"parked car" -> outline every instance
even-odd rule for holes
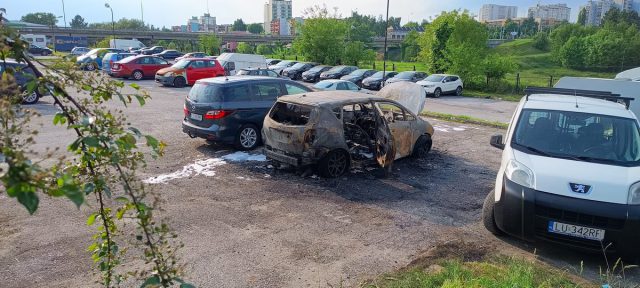
[[[165,50],[161,52],[153,55],[154,56],[162,58],[166,60],[172,60],[183,56],[184,54],[178,51],[174,50]]]
[[[182,56],[175,59],[177,61],[190,58],[204,58],[209,57],[206,53],[202,52],[190,52],[192,53],[187,53]]]
[[[437,98],[444,94],[451,94],[461,96],[463,92],[464,85],[460,77],[456,75],[434,74],[421,81],[416,83],[423,86],[427,93]]]
[[[93,49],[85,54],[77,57],[76,62],[79,68],[84,70],[93,71],[97,69],[101,69],[102,65],[102,60],[104,56],[108,53],[118,53],[123,51],[119,49],[109,48],[97,48]]]
[[[377,72],[379,71],[368,69],[358,69],[347,75],[341,77],[340,79],[352,82],[359,86],[361,86],[362,82],[362,80],[371,76]]]
[[[265,62],[264,56],[260,55],[251,54],[235,53],[224,53],[216,58],[227,72],[227,75],[235,75],[238,70],[248,68],[267,68]]]
[[[154,47],[144,48],[140,50],[140,54],[147,55],[151,55],[155,54],[160,53],[165,50],[165,48],[161,46],[152,46]]]
[[[36,90],[28,94],[27,87],[29,82],[36,78],[34,71],[25,64],[16,62],[14,59],[6,59],[6,61],[0,61],[0,77],[3,77],[3,73],[8,73],[7,70],[12,70],[16,82],[23,94],[23,103],[28,105],[37,103],[41,97],[47,94],[46,91]],[[7,95],[0,95],[1,98]]]
[[[250,150],[261,144],[261,129],[265,116],[273,104],[280,96],[307,93],[312,90],[289,79],[253,76],[229,76],[199,80],[191,89],[184,105],[184,118],[182,124],[183,132],[193,138],[200,137],[216,143],[231,144],[242,150]]]
[[[302,62],[294,65],[290,67],[283,69],[282,74],[282,76],[287,77],[293,80],[298,80],[302,78],[302,74],[305,72],[318,65],[317,63],[302,63]]]
[[[114,63],[112,67],[112,71],[113,77],[123,78],[125,79],[132,78],[135,80],[141,80],[147,78],[153,78],[159,70],[170,66],[168,61],[159,57],[143,55],[136,55],[138,56],[128,57]]]
[[[140,54],[142,52],[140,51],[146,48],[134,47],[129,47],[128,52],[136,54]]]
[[[247,68],[237,71],[236,75],[242,76],[240,75],[249,76],[262,76],[273,77],[277,78],[281,76],[280,75],[274,71],[268,69],[258,68]]]
[[[383,168],[389,168],[395,160],[412,155],[423,158],[431,149],[434,129],[430,123],[418,116],[425,101],[424,92],[421,87],[412,83],[402,83],[400,91],[395,92],[391,91],[386,96],[395,96],[386,98],[347,91],[332,91],[308,93],[301,95],[285,96],[278,99],[265,119],[262,131],[267,158],[276,162],[297,167],[316,166],[320,175],[324,177],[338,177],[347,172],[352,163],[375,161]],[[417,103],[415,110],[411,110],[395,99],[410,103]],[[413,85],[412,89],[404,86]]]
[[[307,71],[303,73],[302,74],[302,80],[306,82],[309,82],[314,83],[319,81],[321,73],[322,73],[331,69],[332,67],[333,66],[320,65],[314,67]]]
[[[598,253],[613,253],[633,261],[640,259],[640,230],[636,228],[640,223],[640,124],[637,117],[629,108],[632,98],[625,98],[608,92],[551,88],[529,88],[517,107],[506,136],[496,135],[491,138],[491,145],[503,151],[501,165],[497,175],[495,187],[485,199],[482,212],[483,223],[487,230],[497,235],[505,234],[531,242],[543,241]]]
[[[371,76],[362,80],[362,82],[361,87],[366,89],[373,90],[379,90],[383,87],[382,83],[388,79],[393,77],[397,75],[398,73],[399,72],[392,71],[388,71],[384,72],[384,76],[382,71],[379,71]]]
[[[103,58],[102,61],[101,70],[109,75],[112,75],[111,67],[114,63],[119,61],[127,57],[131,56],[135,56],[137,54],[132,53],[118,52],[114,53],[106,53]]]
[[[281,75],[283,70],[286,68],[290,67],[298,63],[297,61],[286,60],[282,61],[281,61],[276,64],[267,67],[271,70],[272,70]]]
[[[32,54],[33,55],[47,56],[53,54],[53,51],[47,47],[35,46],[37,45],[30,44],[29,46],[28,53]]]
[[[424,72],[410,71],[404,71],[406,72],[401,72],[399,73],[395,76],[385,81],[385,84],[387,84],[399,82],[411,82],[415,83],[419,81],[424,80],[428,75],[428,74]]]
[[[327,91],[344,90],[357,92],[363,90],[351,81],[342,80],[330,79],[332,80],[324,80],[317,83],[312,87],[318,91]]]
[[[358,67],[352,66],[346,66],[342,65],[340,66],[336,66],[320,74],[320,80],[335,79],[340,79],[340,78],[353,72],[354,71],[358,70]]]
[[[201,79],[221,76],[225,76],[225,71],[221,64],[216,59],[200,58],[190,58],[181,60],[174,64],[170,67],[159,70],[156,74],[155,81],[165,86],[172,86],[180,88],[186,85],[194,85],[196,81]]]
[[[277,59],[266,59],[266,61],[265,61],[268,67],[269,66],[275,65],[282,61],[283,60]]]
[[[90,50],[89,48],[85,47],[74,47],[71,51],[70,53],[75,56],[80,56],[85,54],[89,52]]]

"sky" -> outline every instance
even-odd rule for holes
[[[141,2],[144,13],[144,21],[157,27],[179,25],[186,24],[187,19],[193,16],[199,16],[207,12],[207,0],[55,0],[0,0],[0,7],[7,10],[7,18],[11,20],[19,20],[23,14],[35,12],[49,12],[59,16],[63,16],[62,2],[64,1],[67,23],[76,15],[81,15],[88,22],[110,22],[111,18],[110,11],[103,6],[106,1],[112,6],[115,19],[126,18],[141,19]],[[466,9],[474,14],[478,14],[481,5],[489,3],[494,4],[517,5],[519,16],[525,16],[528,8],[540,2],[544,4],[555,3],[566,3],[572,8],[573,20],[577,18],[579,7],[587,2],[587,0],[556,0],[549,1],[527,0],[493,0],[489,1],[457,0],[390,0],[390,16],[401,17],[403,24],[410,20],[419,22],[423,19],[428,19],[442,12],[457,9]],[[236,18],[242,18],[245,23],[263,23],[264,4],[267,0],[208,0],[209,12],[217,18],[217,24],[231,24]],[[381,15],[385,13],[386,5],[386,0],[293,0],[293,10],[294,17],[301,16],[304,9],[313,5],[325,3],[329,8],[336,7],[343,16],[347,16],[353,11],[368,15]],[[59,26],[65,25],[61,19]]]

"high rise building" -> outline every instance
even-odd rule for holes
[[[611,8],[616,7],[616,4],[611,0],[589,0],[587,4],[581,8],[586,11],[586,26],[599,26],[602,24],[602,20],[606,14]]]
[[[497,20],[513,19],[517,17],[518,10],[518,6],[509,6],[490,4],[484,4],[481,8],[479,15],[479,21],[482,22]]]
[[[547,20],[566,21],[568,22],[570,20],[571,12],[571,8],[568,7],[567,4],[552,4],[546,5],[536,4],[538,5],[529,8],[528,12],[528,16],[535,19]]]
[[[292,0],[269,0],[269,2],[264,4],[264,29],[267,34],[271,33],[271,25],[273,21],[279,19],[283,19],[287,20],[292,18]]]
[[[217,25],[216,24],[216,17],[212,17],[209,13],[205,13],[204,15],[199,17],[199,20],[201,31],[206,32],[211,32],[215,33]]]

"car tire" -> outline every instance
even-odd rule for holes
[[[45,51],[42,51],[41,54],[41,56],[46,56],[49,54]]]
[[[143,79],[144,77],[144,76],[143,72],[139,70],[136,70],[132,72],[132,77],[133,79],[138,81]]]
[[[350,166],[350,158],[348,153],[343,150],[333,150],[324,156],[318,163],[318,171],[321,176],[327,178],[336,178],[341,176],[345,174],[348,170]]]
[[[436,88],[434,92],[434,98],[440,98],[442,94],[442,92],[441,88]]]
[[[31,94],[23,96],[23,101],[22,103],[26,105],[32,105],[38,103],[40,96],[38,92],[37,91],[33,91]]]
[[[494,213],[495,199],[495,190],[492,190],[486,197],[483,204],[482,217],[483,223],[486,229],[494,235],[498,236],[505,235],[498,227],[495,221]]]
[[[95,71],[97,67],[96,68],[96,64],[92,63],[91,63],[87,64],[87,65],[85,69],[88,71]]]
[[[455,92],[456,96],[462,96],[463,92],[463,90],[462,86],[459,86],[457,87]]]
[[[261,142],[261,133],[255,125],[249,124],[241,127],[236,137],[236,148],[243,151],[252,150],[256,148]]]
[[[174,87],[179,88],[185,87],[186,85],[186,80],[182,77],[176,77],[174,80]]]
[[[423,135],[418,138],[414,147],[413,151],[412,156],[416,158],[423,158],[427,156],[430,151],[432,147],[432,141],[431,136],[427,134],[428,135]]]

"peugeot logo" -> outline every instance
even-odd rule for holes
[[[571,183],[569,183],[570,188],[572,192],[582,194],[587,194],[591,192],[592,188],[592,186],[583,184]]]

